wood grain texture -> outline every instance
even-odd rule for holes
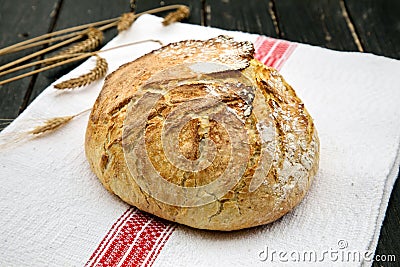
[[[382,0],[378,1],[374,0],[344,0],[345,4],[366,52],[370,52],[379,55],[400,59],[400,23],[399,19],[400,15],[400,1],[386,0]]]
[[[222,0],[206,0],[205,3],[206,25],[231,30],[236,30],[267,35],[273,37],[277,37],[273,22],[269,13],[269,6],[270,0],[259,0],[247,1],[244,5],[242,1]]]
[[[338,50],[358,51],[350,31],[342,14],[339,0],[318,1],[308,0],[299,1],[297,0],[274,0],[275,9],[278,22],[281,32],[280,36],[284,39],[311,44]]]
[[[77,0],[69,0],[67,1],[63,1],[54,31],[75,26],[107,19],[117,17],[123,13],[130,12],[130,8],[129,1],[123,0],[114,0],[111,2],[108,0],[87,0],[83,1]],[[29,96],[29,103],[33,101],[44,89],[54,81],[63,75],[69,72],[84,61],[80,61],[47,71],[39,74],[35,84]],[[113,29],[105,31],[105,37],[101,45],[103,45],[113,38],[118,33],[114,27]]]
[[[34,0],[21,1],[9,0],[2,0],[0,4],[1,5],[0,16],[0,48],[5,47],[48,32],[55,14],[59,0],[50,0],[46,1]],[[28,88],[34,84],[34,77],[28,77],[20,80],[0,86],[0,118],[14,118],[18,116],[24,101]],[[17,53],[0,56],[0,66],[17,59],[22,56],[32,53],[33,49],[28,51],[22,51]],[[2,76],[0,79],[4,79],[12,76]],[[21,74],[26,71],[21,71],[16,74]],[[31,67],[29,71],[34,70]]]
[[[383,263],[379,262],[374,262],[373,265],[374,267],[387,266],[399,266],[400,254],[400,211],[400,186],[399,177],[398,177],[391,194],[385,217],[380,233],[378,244],[376,250],[376,255],[395,255],[396,259],[396,262],[387,262]]]

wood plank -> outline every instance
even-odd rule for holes
[[[400,233],[400,181],[399,183],[400,178],[398,177],[393,189],[387,209],[385,217],[380,233],[380,235],[376,251],[376,255],[391,255],[391,254],[396,256],[396,261],[398,262],[400,258],[400,239],[399,241]],[[398,263],[394,262],[388,263],[385,262],[385,266],[398,266]],[[373,266],[382,266],[380,262],[374,262]]]
[[[75,0],[70,0],[66,1],[63,1],[58,19],[54,30],[58,30],[84,24],[117,17],[126,12],[130,12],[130,8],[129,1],[125,0],[114,0],[111,2],[108,0],[87,0],[83,1]],[[29,97],[28,103],[32,102],[47,86],[63,75],[69,72],[84,61],[73,63],[38,74],[37,80]],[[105,32],[105,38],[102,44],[106,43],[117,34],[116,28],[114,28]]]
[[[400,59],[400,24],[399,20],[400,16],[400,1],[396,0],[382,0],[378,1],[374,0],[365,0],[361,1],[357,0],[345,0],[344,2],[351,19],[354,24],[356,31],[359,36],[365,51],[384,56]]]
[[[277,19],[281,33],[281,37],[288,40],[306,43],[338,50],[357,51],[356,45],[349,29],[343,16],[340,4],[340,0],[322,1],[305,0],[301,1],[295,0],[274,0]]]
[[[205,4],[206,18],[206,25],[229,30],[236,30],[267,35],[273,37],[277,37],[277,33],[275,29],[273,20],[270,14],[270,0],[259,0],[247,1],[244,5],[242,1],[222,0],[206,0]]]
[[[183,4],[189,6],[190,10],[190,17],[184,22],[194,24],[198,24],[198,25],[202,23],[202,0],[166,0],[162,1],[156,0],[137,0],[136,3],[137,12],[141,12],[154,8],[162,6],[170,5],[175,4]],[[165,16],[165,15],[170,12],[164,12],[156,14],[159,16]]]
[[[54,17],[59,0],[46,1],[32,0],[27,1],[5,0],[1,0],[0,25],[0,47],[2,48],[33,37],[47,33]],[[32,77],[28,77],[21,80],[0,86],[0,118],[15,118],[19,113],[20,108],[23,102],[24,97],[29,87],[33,82]],[[34,50],[29,50],[7,55],[0,56],[0,65],[13,61],[24,55],[31,53]],[[10,78],[10,75],[0,77],[0,79]],[[21,74],[22,72],[12,74]],[[28,70],[34,70],[32,68]]]

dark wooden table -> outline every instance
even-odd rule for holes
[[[139,12],[163,5],[179,3],[190,5],[191,10],[190,23],[262,34],[273,37],[311,44],[338,50],[367,52],[394,58],[400,59],[400,0],[394,0],[247,0],[167,0],[163,1],[151,0],[136,0],[136,11]],[[73,26],[115,17],[131,10],[130,0],[0,0],[0,48],[11,44],[46,33]],[[26,78],[0,87],[0,118],[15,118],[53,81],[77,66],[77,63]],[[378,254],[396,254],[397,263],[374,263],[374,266],[399,266],[400,258],[400,187],[398,179],[392,193],[376,252]],[[30,52],[29,51],[0,57],[0,65]],[[106,35],[105,43],[115,35],[116,31],[109,31]]]

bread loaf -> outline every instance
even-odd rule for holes
[[[107,190],[117,195],[124,201],[140,209],[165,219],[197,228],[228,231],[270,223],[293,209],[304,197],[318,168],[319,156],[319,139],[312,119],[295,92],[275,69],[265,66],[253,58],[254,50],[250,42],[237,42],[225,35],[204,41],[192,40],[169,44],[122,66],[107,77],[103,88],[92,109],[86,133],[86,155],[92,169]]]

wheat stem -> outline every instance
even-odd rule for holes
[[[85,29],[89,27],[96,27],[100,25],[107,24],[111,23],[118,20],[120,18],[112,18],[114,19],[110,19],[92,23],[76,26],[58,31],[45,34],[25,41],[20,42],[16,44],[0,49],[0,55],[7,53],[13,52],[15,48],[41,40],[51,37],[71,32],[80,30]],[[80,34],[82,34],[82,32],[78,32],[71,36],[74,36]]]
[[[2,66],[0,66],[0,70],[3,70],[22,62],[32,58],[36,57],[45,53],[53,50],[60,47],[78,40],[82,37],[81,36],[78,36],[71,38],[55,45],[51,46],[47,48],[31,54],[9,63]]]
[[[35,44],[31,44],[33,45],[25,48],[28,48],[42,44],[53,42],[53,41],[46,40],[41,43],[36,43],[35,42],[51,37],[71,32],[89,28],[90,27],[96,27],[100,25],[105,25],[99,28],[99,30],[104,30],[113,27],[117,25],[121,17],[116,17],[118,18],[114,18],[97,22],[85,24],[49,33],[27,40],[18,43],[4,48],[0,49],[0,55],[17,51],[21,50],[23,49],[13,50],[23,46],[29,44],[33,43]],[[135,17],[136,18],[144,14],[152,14],[170,10],[177,9],[185,5],[170,5],[168,6],[160,7],[136,14]],[[72,33],[71,36],[80,35],[83,33],[78,31],[77,33]],[[60,37],[60,41],[64,39]]]
[[[103,26],[98,28],[98,29],[103,31],[113,27],[116,26],[117,26],[118,22],[117,20],[116,22],[115,22],[108,24],[107,24]]]
[[[83,55],[80,53],[76,54],[68,54],[56,56],[49,58],[45,58],[47,59],[40,60],[26,64],[10,69],[0,72],[0,76],[2,76],[16,71],[30,67],[41,64],[44,64],[56,61],[63,59],[74,57],[79,55]]]
[[[61,41],[75,36],[80,36],[85,34],[87,30],[83,30],[81,31],[72,33],[56,37],[51,38],[46,40],[39,41],[27,44],[28,45],[19,46],[13,49],[8,49],[4,51],[1,51],[4,49],[0,49],[0,55],[17,52],[18,51],[23,50],[41,45],[52,43],[57,41]],[[113,22],[98,28],[100,30],[105,30],[112,27],[116,26],[118,22]]]
[[[18,51],[23,50],[41,45],[43,45],[56,42],[56,41],[60,41],[73,37],[77,35],[81,35],[85,33],[85,31],[79,31],[81,32],[76,32],[60,36],[32,43],[22,46],[20,46],[14,49],[5,51],[4,53],[0,53],[0,55],[17,52]]]
[[[11,69],[7,70],[3,72],[0,72],[0,76],[13,72],[40,64],[55,61],[64,58],[75,57],[68,60],[63,61],[44,67],[43,68],[26,73],[1,81],[0,82],[0,86],[5,84],[37,73],[63,65],[69,63],[83,59],[101,53],[128,46],[139,44],[147,42],[155,42],[161,45],[164,45],[160,40],[150,39],[134,42],[121,45],[98,51],[94,52],[90,52],[81,54],[77,54],[65,55],[59,56],[37,61],[30,63]]]
[[[144,39],[146,40],[137,41],[124,44],[113,47],[106,49],[100,50],[92,53],[101,53],[110,51],[121,48],[144,43],[149,42],[154,42],[160,44],[162,47],[163,45],[163,44],[160,40],[154,39]]]
[[[144,14],[150,14],[157,13],[165,11],[167,11],[180,8],[183,7],[187,7],[184,5],[180,4],[176,4],[174,5],[170,5],[153,9],[140,13],[139,13],[135,16],[138,17]]]
[[[78,35],[59,43],[39,51],[26,56],[4,65],[0,67],[0,71],[6,69],[15,65],[53,50],[60,47],[78,40],[82,37],[83,33],[78,33]],[[139,13],[133,16],[136,18],[144,14],[149,14],[156,13],[173,9],[181,9],[188,8],[184,5],[171,5],[167,6],[153,9],[145,12]],[[112,22],[99,28],[99,30],[104,30],[111,27],[118,25],[119,18],[108,20],[107,21],[112,21]],[[0,50],[0,55],[5,51],[9,51],[10,49],[18,47],[29,42],[22,42],[15,45],[10,46]],[[81,25],[67,29],[56,32],[54,32],[58,34],[66,32],[73,31],[70,29],[81,29]],[[43,39],[53,35],[45,34],[46,37],[40,36],[36,38],[30,39],[30,42]],[[93,23],[91,24],[82,25],[84,26],[91,25],[97,24]],[[99,22],[98,23],[102,24],[106,21]]]
[[[0,85],[2,85],[13,81],[39,73],[43,71],[57,67],[68,63],[80,60],[87,57],[91,55],[93,55],[93,53],[87,53],[89,54],[84,54],[80,56],[75,57],[64,61],[53,64],[36,70],[26,73],[7,79],[2,81],[0,81]]]

